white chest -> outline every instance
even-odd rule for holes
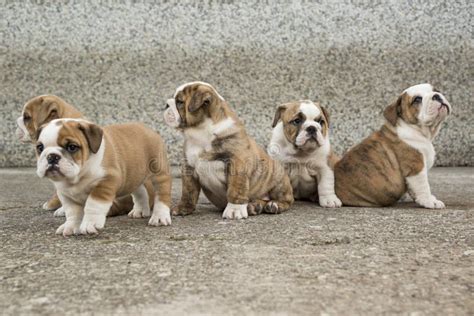
[[[201,186],[219,195],[223,194],[225,197],[226,185],[226,167],[224,162],[220,161],[211,161],[200,158],[201,155],[212,150],[212,142],[216,136],[204,129],[200,129],[198,130],[192,130],[186,133],[185,154],[187,162],[195,170],[195,174],[199,179]]]
[[[397,128],[397,133],[401,139],[410,146],[416,149],[422,154],[425,166],[428,171],[434,164],[435,156],[435,151],[433,146],[430,140],[423,136],[419,133],[405,126]]]
[[[298,199],[303,198],[311,198],[316,194],[317,190],[317,183],[314,172],[312,172],[303,164],[292,164],[288,171],[291,182],[293,189],[294,196]]]

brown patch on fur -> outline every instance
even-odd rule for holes
[[[344,205],[357,206],[387,206],[396,203],[407,190],[405,178],[419,173],[424,167],[422,154],[401,140],[388,126],[384,125],[379,131],[375,132],[349,151],[335,166],[335,185],[336,193]]]
[[[418,96],[411,96],[406,93],[404,93],[398,97],[397,100],[387,107],[384,111],[384,116],[391,125],[396,126],[398,119],[400,118],[404,121],[410,124],[418,124],[418,116],[421,104],[422,103],[415,102],[415,98]]]
[[[252,138],[248,136],[243,125],[227,103],[219,98],[213,88],[200,84],[194,84],[186,87],[176,95],[175,101],[182,120],[181,128],[184,130],[188,128],[197,126],[209,118],[214,124],[231,117],[234,122],[233,127],[226,130],[217,135],[212,143],[212,148],[201,155],[200,159],[212,161],[218,160],[225,161],[227,168],[226,172],[227,178],[227,193],[226,198],[229,203],[242,204],[261,199],[267,195],[278,204],[279,212],[287,210],[293,202],[292,189],[289,179],[281,165],[270,158],[264,150],[260,148]],[[183,189],[180,203],[174,210],[175,214],[187,214],[194,210],[201,187],[199,180],[194,176],[194,169],[187,164],[183,170]],[[202,188],[207,197],[212,201],[214,193]]]
[[[23,112],[23,118],[25,126],[28,131],[33,142],[37,140],[37,131],[42,125],[46,124],[52,120],[60,118],[83,118],[82,114],[76,109],[57,96],[51,95],[42,95],[34,98],[28,101],[24,107]]]
[[[53,196],[46,202],[46,206],[48,210],[55,210],[61,207],[61,203],[58,197],[56,192],[54,192]]]

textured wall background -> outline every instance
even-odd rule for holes
[[[181,135],[165,126],[162,119],[164,100],[172,95],[176,86],[188,81],[203,80],[214,84],[245,121],[248,130],[262,145],[269,141],[274,108],[280,103],[301,98],[318,99],[329,108],[332,118],[332,143],[340,154],[381,125],[382,111],[405,87],[422,82],[433,82],[447,96],[454,108],[454,113],[435,142],[438,165],[474,165],[473,132],[473,107],[474,55],[473,28],[474,2],[469,0],[449,1],[394,0],[290,1],[191,1],[171,0],[154,3],[146,1],[94,1],[62,0],[3,1],[0,14],[0,166],[29,166],[35,163],[32,147],[18,143],[14,134],[16,118],[27,100],[39,94],[57,94],[79,108],[91,119],[103,124],[139,120],[159,130],[166,139],[174,162],[181,155]]]

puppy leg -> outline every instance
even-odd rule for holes
[[[422,170],[418,175],[406,177],[407,184],[409,193],[414,199],[416,203],[425,208],[436,209],[446,208],[445,207],[444,203],[431,194],[430,188],[428,180],[427,170]]]
[[[199,181],[193,176],[194,170],[191,166],[184,164],[181,171],[182,186],[182,190],[181,199],[177,206],[172,208],[172,215],[188,215],[194,212],[200,194],[201,188]]]
[[[170,212],[171,198],[172,178],[168,171],[163,171],[162,173],[155,176],[153,176],[153,182],[156,183],[156,193],[154,201],[153,212],[148,224],[153,226],[157,226],[164,225],[164,226],[171,225],[171,217]]]
[[[249,179],[246,173],[245,164],[239,160],[235,159],[230,163],[228,171],[227,180],[228,181],[227,198],[228,203],[223,213],[223,219],[240,219],[248,217],[247,204],[248,206],[249,184]]]
[[[56,230],[56,234],[63,235],[64,237],[69,236],[73,234],[79,234],[80,230],[80,226],[83,216],[83,206],[78,204],[71,200],[65,197],[61,197],[63,207],[65,211],[66,220],[64,224],[63,224]]]
[[[144,185],[140,185],[136,191],[132,193],[132,196],[134,205],[132,210],[128,213],[128,217],[135,218],[149,217],[150,215],[150,210],[149,199],[147,191]]]
[[[105,180],[97,185],[91,192],[86,201],[84,209],[84,216],[80,228],[80,234],[97,234],[99,230],[103,229],[106,221],[106,216],[114,201],[116,192],[115,183],[120,182],[113,180]]]
[[[56,192],[54,192],[53,196],[46,202],[43,204],[42,208],[45,210],[52,211],[56,210],[61,207],[61,202]],[[53,216],[57,216],[56,214]],[[62,216],[64,216],[63,214]]]
[[[328,167],[324,168],[321,168],[319,172],[318,187],[319,203],[321,207],[336,208],[341,207],[342,203],[340,199],[336,196],[334,187],[335,183],[333,170]]]
[[[271,201],[266,204],[264,209],[265,213],[274,214],[281,213],[287,211],[294,201],[292,187],[290,182],[287,177],[283,177],[277,184],[269,193]]]

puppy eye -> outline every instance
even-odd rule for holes
[[[32,118],[30,116],[24,115],[23,117],[23,121],[26,122],[30,120]]]
[[[297,118],[293,120],[290,122],[291,124],[297,126],[301,124],[301,119],[299,118]]]
[[[419,103],[423,102],[422,101],[422,97],[420,96],[418,96],[414,98],[412,102],[412,104]]]
[[[44,145],[40,143],[40,145],[39,143],[36,147],[38,154],[41,154],[42,153],[44,149]]]
[[[324,120],[322,118],[314,120],[322,126],[325,124]]]
[[[66,146],[66,150],[70,153],[74,153],[78,151],[79,150],[79,146],[78,146],[74,144],[69,144]]]

